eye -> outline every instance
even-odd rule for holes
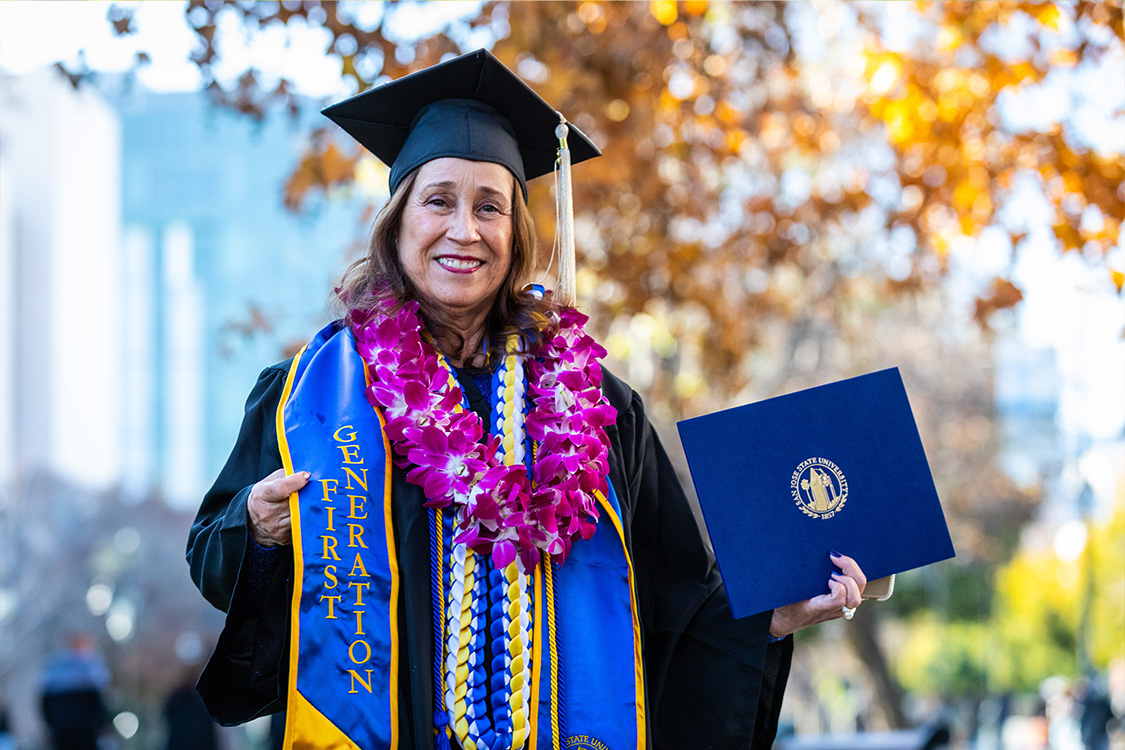
[[[447,207],[448,205],[447,201],[443,197],[439,196],[432,196],[425,201],[425,205],[429,206],[442,207]]]
[[[505,210],[504,206],[495,201],[489,200],[481,203],[478,207],[478,211],[488,216],[494,216],[507,215],[508,212]]]

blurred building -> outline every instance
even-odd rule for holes
[[[282,201],[284,183],[298,162],[309,128],[322,124],[312,105],[297,119],[279,111],[260,122],[211,107],[202,94],[152,94],[112,81],[76,89],[57,73],[47,70],[31,76],[4,79],[0,221],[0,251],[4,270],[0,322],[0,487],[29,472],[40,471],[99,488],[119,486],[136,498],[156,492],[178,507],[193,507],[220,468],[236,436],[244,400],[262,367],[285,358],[286,349],[307,339],[328,320],[327,298],[363,228],[360,222],[364,201],[347,195],[312,201],[301,215],[286,210]]]
[[[1031,288],[1018,314],[1018,327],[999,337],[994,346],[995,399],[1000,440],[998,460],[1010,478],[1023,488],[1037,488],[1043,497],[1034,521],[1021,528],[1021,544],[1026,550],[1051,551],[1063,564],[1073,563],[1086,553],[1092,524],[1103,525],[1120,509],[1125,480],[1125,347],[1113,344],[1118,340],[1125,304],[1111,292],[1087,281],[1087,269],[1078,268],[1072,257],[1066,255],[1049,268],[1055,273],[1025,280]],[[1083,624],[1077,633],[1079,666],[1085,669],[1090,636],[1088,624],[1094,593],[1089,587],[1083,595]],[[1094,557],[1086,555],[1086,564],[1092,565]]]
[[[132,351],[127,425],[128,487],[159,486],[175,505],[194,505],[227,456],[240,422],[244,400],[261,368],[284,358],[286,348],[306,340],[329,319],[327,296],[345,267],[346,252],[364,230],[359,221],[362,201],[345,196],[318,202],[298,216],[283,206],[283,187],[299,160],[309,127],[320,125],[313,107],[299,120],[279,112],[258,123],[248,117],[209,107],[202,94],[149,94],[133,91],[120,102],[123,138],[123,219],[129,289],[127,346]],[[146,441],[149,434],[165,436],[161,441]]]
[[[119,479],[122,471],[122,435],[117,425],[122,403],[122,376],[121,129],[121,119],[103,98],[89,90],[76,91],[60,76],[45,71],[21,79],[3,78],[0,109],[0,393],[0,487],[36,470],[46,470],[77,483],[103,489]]]
[[[1023,303],[1018,328],[999,338],[994,345],[995,399],[1001,442],[998,458],[1006,472],[1019,486],[1043,488],[1043,504],[1037,515],[1048,533],[1087,514],[1096,520],[1110,517],[1123,480],[1125,461],[1125,347],[1105,345],[1119,337],[1124,303],[1106,290],[1090,291],[1066,276],[1065,257],[1058,262],[1063,270]]]
[[[998,460],[1005,471],[1020,487],[1033,487],[1058,476],[1062,469],[1062,458],[1060,454],[1060,433],[1057,422],[1059,407],[1060,376],[1055,353],[1052,349],[1032,346],[1014,335],[1000,337],[993,347],[994,369],[994,394],[1000,437]]]
[[[360,220],[367,201],[355,195],[313,196],[303,214],[290,213],[281,202],[285,181],[299,161],[309,128],[321,124],[314,106],[296,120],[281,112],[259,121],[213,109],[202,95],[145,93],[114,79],[76,88],[55,71],[0,79],[0,664],[0,700],[9,708],[20,740],[32,747],[43,737],[36,702],[40,661],[69,629],[87,629],[108,647],[122,725],[153,747],[161,727],[144,712],[146,696],[156,696],[202,655],[223,618],[194,593],[181,557],[191,510],[219,471],[237,435],[245,399],[262,368],[285,358],[286,349],[309,338],[329,319],[326,300],[364,229]],[[137,503],[155,496],[168,502]]]

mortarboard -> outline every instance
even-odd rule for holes
[[[481,49],[378,86],[321,111],[391,168],[391,192],[411,170],[434,158],[453,157],[503,164],[517,177],[526,198],[526,181],[553,171],[560,143],[555,130],[562,120],[561,115],[488,51]],[[600,155],[596,146],[573,125],[568,126],[572,164]]]
[[[834,549],[857,560],[870,581],[955,556],[923,447],[899,372],[892,368],[680,422],[679,432],[734,616],[741,617],[827,593],[826,581],[833,570],[827,553]]]

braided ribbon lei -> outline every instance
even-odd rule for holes
[[[396,465],[409,469],[407,480],[423,487],[429,508],[454,507],[456,519],[440,536],[457,534],[441,556],[450,576],[446,582],[443,703],[453,732],[465,750],[518,750],[530,736],[531,630],[531,575],[543,552],[562,565],[574,541],[592,536],[598,516],[593,493],[606,490],[608,442],[603,427],[616,418],[616,411],[601,399],[599,360],[606,352],[582,331],[587,317],[565,308],[551,322],[540,345],[528,361],[519,351],[519,336],[509,336],[504,362],[496,379],[494,431],[487,443],[480,443],[484,433],[480,418],[464,407],[465,398],[450,367],[424,336],[417,303],[406,303],[394,315],[379,309],[353,324],[358,350],[373,376],[367,394],[372,404],[384,410],[387,434],[394,446]],[[527,462],[527,438],[539,443],[533,462]],[[528,395],[535,406],[525,410]]]
[[[492,566],[488,557],[476,555],[463,544],[454,542],[443,561],[450,572],[449,595],[446,601],[445,691],[440,700],[448,708],[444,719],[465,750],[514,750],[522,747],[529,734],[529,714],[531,666],[531,604],[530,577],[525,573],[519,556],[501,571]],[[507,354],[495,379],[498,383],[493,434],[500,436],[498,459],[508,466],[520,463],[525,455],[523,358],[516,351],[517,337],[510,337]],[[455,375],[439,354],[439,362],[448,370],[451,384],[456,385]],[[488,645],[495,656],[488,664]],[[441,598],[435,599],[435,608],[441,608]]]

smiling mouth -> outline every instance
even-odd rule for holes
[[[437,262],[445,268],[452,271],[462,272],[474,270],[484,264],[482,260],[467,258],[462,258],[446,256],[437,257]]]

